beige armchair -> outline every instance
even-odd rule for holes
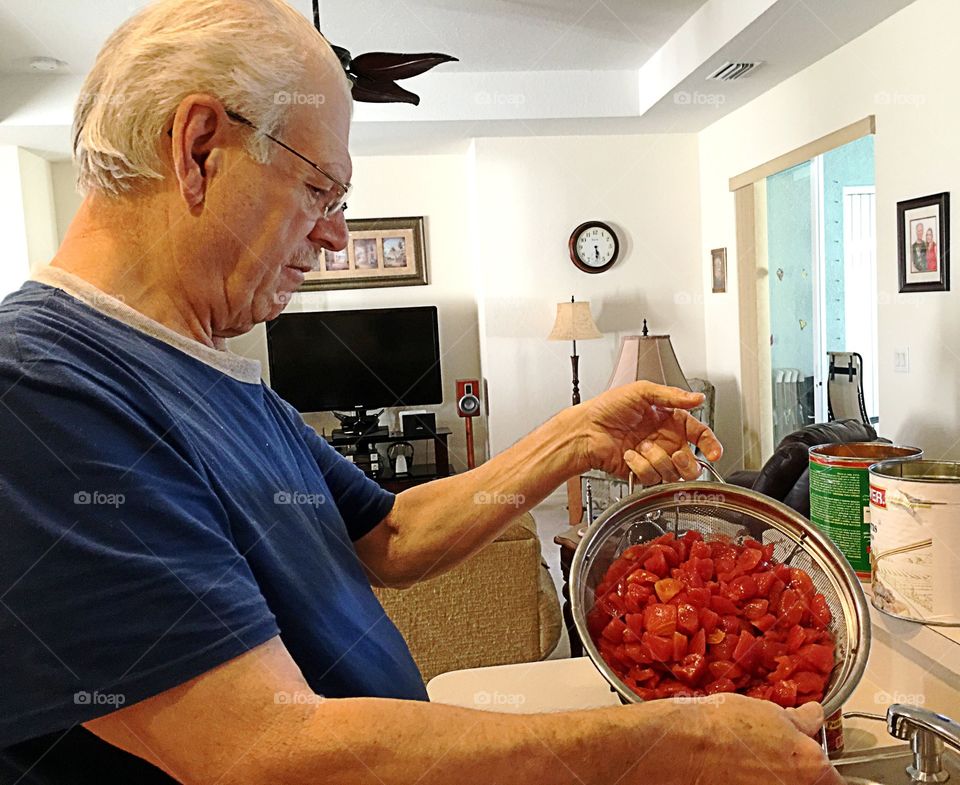
[[[448,573],[403,590],[375,589],[385,610],[407,641],[425,681],[440,673],[466,668],[534,661],[545,658],[554,650],[560,638],[561,614],[555,587],[541,557],[540,543],[533,517],[526,513],[509,527],[499,538],[469,560]]]

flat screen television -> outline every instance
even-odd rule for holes
[[[443,400],[437,306],[347,310],[283,314],[266,325],[271,388],[301,412],[340,411],[441,404]]]

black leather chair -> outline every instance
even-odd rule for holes
[[[738,486],[750,488],[780,501],[808,518],[810,512],[809,491],[809,448],[817,445],[879,440],[873,427],[854,418],[826,423],[812,424],[786,436],[779,444],[771,457],[759,471],[741,471],[728,476],[727,481]]]

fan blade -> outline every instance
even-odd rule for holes
[[[377,79],[401,80],[417,76],[443,63],[458,61],[458,58],[449,55],[433,53],[408,54],[377,52],[361,54],[351,61],[351,72],[361,74]]]
[[[355,80],[352,91],[353,99],[360,102],[381,103],[407,103],[417,106],[420,101],[419,96],[410,92],[390,81],[380,81],[361,75],[355,75]]]

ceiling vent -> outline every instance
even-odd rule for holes
[[[762,64],[758,61],[756,62],[727,62],[707,77],[708,80],[729,81],[745,78]]]

